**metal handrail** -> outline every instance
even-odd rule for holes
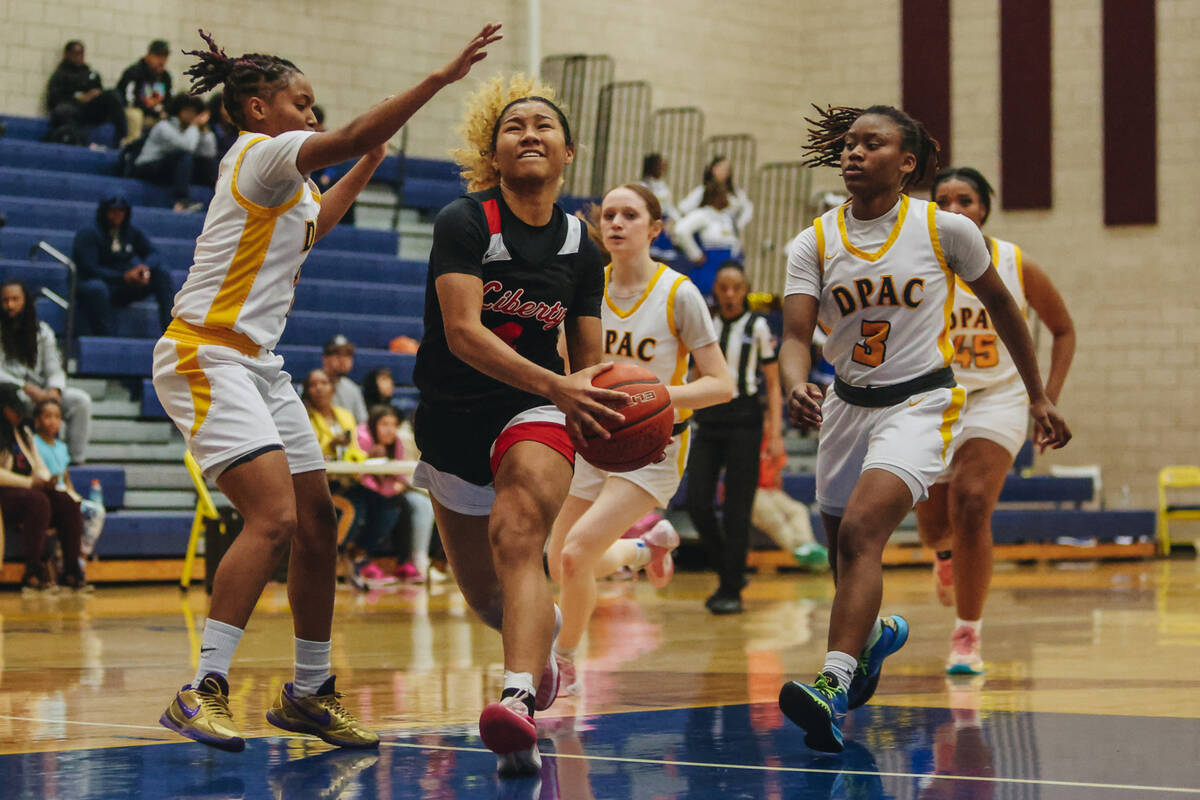
[[[45,241],[40,241],[29,250],[29,259],[34,262],[39,252],[44,252],[67,269],[69,277],[68,284],[68,297],[65,301],[66,318],[62,353],[63,367],[68,368],[73,349],[78,276],[76,266],[73,260]],[[51,292],[46,295],[61,306],[63,302],[62,298]],[[44,295],[47,290],[43,289]]]

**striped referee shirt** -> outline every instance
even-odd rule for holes
[[[759,370],[761,365],[777,362],[777,355],[772,334],[764,315],[748,311],[733,320],[724,320],[718,313],[713,320],[720,323],[719,344],[724,354],[735,385],[734,399],[754,396],[759,393]]]

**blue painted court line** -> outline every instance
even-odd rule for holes
[[[221,753],[189,742],[0,756],[0,800],[23,798],[208,798],[454,798],[528,798],[532,800],[640,799],[827,798],[985,798],[1019,800],[1062,798],[1151,798],[1200,794],[1200,769],[1196,760],[1200,721],[1183,719],[1000,712],[983,714],[932,708],[866,707],[851,714],[846,752],[837,758],[814,753],[802,745],[802,735],[769,703],[601,715],[574,720],[546,719],[542,726],[543,769],[539,778],[499,782],[494,773],[495,760],[467,726],[404,731],[388,735],[380,752],[332,750],[312,739],[274,737],[250,740],[244,754]],[[131,741],[143,727],[126,724]]]

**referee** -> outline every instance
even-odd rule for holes
[[[731,260],[722,265],[715,277],[713,292],[718,307],[714,322],[719,323],[719,342],[735,383],[734,397],[730,402],[696,411],[692,445],[687,467],[687,509],[707,553],[710,565],[719,577],[718,589],[705,603],[712,614],[741,614],[752,505],[759,478],[760,456],[764,435],[764,414],[762,395],[766,394],[766,454],[772,458],[783,452],[781,394],[776,352],[765,317],[749,311],[746,302],[749,285],[740,263]],[[723,523],[718,521],[714,506],[721,469],[725,469]]]

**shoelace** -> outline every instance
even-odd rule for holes
[[[197,694],[201,706],[207,711],[219,717],[232,719],[228,697],[222,694],[202,691],[198,691]]]
[[[835,697],[841,687],[834,687],[827,676],[822,673],[816,680],[814,684],[814,688],[823,695],[831,699]]]
[[[318,703],[333,716],[335,716],[344,723],[349,724],[359,724],[359,721],[353,712],[340,703],[340,699],[346,696],[342,693],[336,691],[329,694],[314,696]]]

